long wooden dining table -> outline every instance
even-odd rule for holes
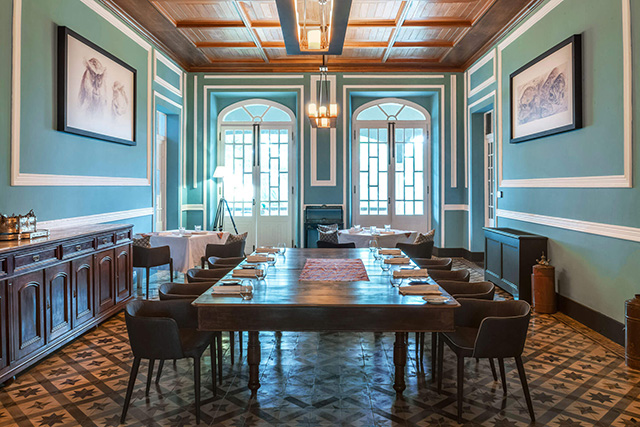
[[[407,356],[407,332],[445,332],[454,330],[454,311],[460,305],[452,298],[443,305],[429,304],[418,295],[404,296],[390,284],[390,273],[382,270],[380,261],[376,261],[369,249],[288,249],[284,256],[277,256],[277,264],[269,268],[265,279],[254,283],[253,297],[249,300],[243,300],[237,295],[213,295],[211,288],[193,302],[198,311],[199,329],[210,331],[248,331],[247,359],[249,368],[248,386],[254,397],[260,387],[259,378],[260,348],[259,331],[344,332],[395,332],[394,352],[395,378],[393,387],[399,398],[405,389],[405,368]],[[308,259],[362,259],[369,281],[300,281],[299,276]],[[441,287],[442,295],[448,295]],[[227,279],[233,276],[229,273]]]

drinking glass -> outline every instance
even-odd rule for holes
[[[368,245],[370,252],[375,253],[377,253],[379,246],[378,241],[375,239],[371,239],[370,241],[369,239]]]
[[[400,277],[394,277],[392,274],[390,277],[390,282],[393,287],[399,287],[402,283],[403,279]]]
[[[186,230],[185,227],[179,227],[179,234],[182,235],[184,234]]]
[[[269,254],[273,256],[269,256],[268,254],[268,261],[267,263],[269,267],[271,267],[275,266],[276,262],[276,257],[277,253],[273,254]]]
[[[390,231],[391,229],[391,225],[387,224],[385,225],[384,226],[384,230],[386,231]]]
[[[286,252],[287,247],[286,243],[282,242],[277,244],[277,247],[280,248],[279,255],[283,255],[284,256]]]
[[[384,259],[381,265],[381,269],[384,271],[382,272],[389,272],[391,265],[387,263],[384,262]]]
[[[254,270],[257,281],[260,281],[265,279],[267,272],[266,265],[261,264],[257,264],[259,265],[256,265],[256,269]]]
[[[202,227],[201,225],[195,225],[194,230],[195,228],[196,233],[197,232],[201,231]]]
[[[377,227],[375,226],[370,226],[370,231],[371,235],[375,235],[377,232]]]
[[[253,294],[253,287],[245,281],[244,280],[240,287],[240,294],[243,300],[249,300],[252,298]]]

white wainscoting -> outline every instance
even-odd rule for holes
[[[143,208],[98,214],[75,217],[44,221],[38,221],[37,225],[39,229],[54,229],[70,227],[74,227],[125,220],[126,219],[148,216],[152,216],[154,213],[154,207]]]

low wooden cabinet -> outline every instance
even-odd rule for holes
[[[545,237],[509,228],[484,228],[485,240],[485,280],[490,281],[499,287],[513,295],[517,299],[521,299],[531,303],[532,301],[531,280],[532,268],[543,253],[547,253],[547,238]]]
[[[132,225],[97,225],[52,232],[50,237],[36,241],[20,241],[0,242],[0,383],[22,371],[95,325],[121,310],[132,297],[132,278],[131,245]]]

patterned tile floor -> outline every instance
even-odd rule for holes
[[[445,350],[444,392],[438,395],[431,381],[428,337],[424,368],[415,363],[411,334],[405,400],[396,401],[393,390],[393,334],[351,333],[284,333],[279,338],[272,333],[262,333],[261,387],[257,399],[251,400],[246,385],[248,377],[245,351],[243,361],[230,365],[226,333],[223,384],[215,397],[211,391],[209,358],[204,359],[202,425],[221,426],[413,426],[455,426],[455,366],[453,354]],[[562,315],[533,315],[524,357],[538,426],[640,426],[640,372],[625,369],[621,348]],[[132,360],[122,313],[73,342],[18,377],[0,391],[0,426],[117,426]],[[192,367],[189,361],[178,361],[176,368],[167,363],[159,385],[154,385],[149,398],[144,398],[145,361],[141,367],[126,426],[195,426],[193,411]],[[465,425],[500,426],[530,425],[514,362],[506,362],[509,394],[504,399],[500,384],[493,381],[488,363],[467,360],[464,411]],[[456,267],[475,267],[463,260],[456,260]],[[154,274],[157,283],[166,276],[165,272]],[[476,268],[473,277],[478,278],[482,271]]]

